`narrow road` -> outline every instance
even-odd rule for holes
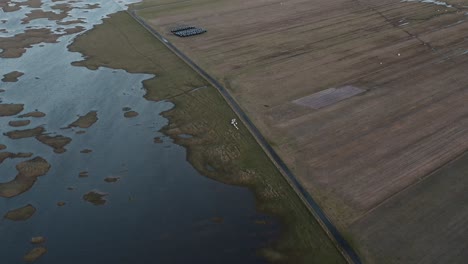
[[[327,233],[331,239],[335,241],[338,248],[350,263],[358,264],[362,263],[358,255],[333,224],[310,194],[306,191],[276,152],[267,141],[229,93],[218,81],[206,72],[181,51],[148,24],[133,11],[126,12],[178,56],[214,86],[218,90],[228,103],[233,110],[244,123],[267,154],[285,177],[288,182],[298,195],[305,203],[311,212]]]

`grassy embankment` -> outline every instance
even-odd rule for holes
[[[149,73],[157,76],[144,82],[147,93],[145,97],[149,100],[167,100],[175,104],[175,108],[163,114],[171,122],[163,131],[188,150],[188,159],[199,172],[206,176],[228,184],[246,186],[253,190],[257,198],[257,207],[260,211],[281,218],[285,228],[281,239],[273,244],[269,249],[261,250],[263,254],[272,261],[286,263],[344,263],[345,261],[323,230],[303,204],[245,127],[241,123],[239,131],[230,125],[230,120],[236,116],[216,89],[209,84],[181,60],[131,18],[128,14],[122,12],[113,15],[101,25],[79,37],[70,47],[71,50],[83,53],[87,59],[73,64],[95,69],[101,66],[118,69],[123,69],[133,73]],[[192,138],[180,138],[180,134],[191,134]]]

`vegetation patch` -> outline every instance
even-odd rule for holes
[[[118,177],[107,177],[103,180],[108,183],[113,183],[117,182],[120,178]]]
[[[28,158],[32,156],[34,154],[32,153],[21,153],[23,152],[18,153],[4,152],[0,152],[0,164],[3,163],[4,160],[8,158]]]
[[[36,211],[36,208],[30,204],[20,208],[15,209],[10,211],[5,214],[4,218],[13,221],[23,221],[27,220],[33,216]]]
[[[62,153],[66,151],[64,147],[72,141],[72,139],[61,135],[53,136],[43,135],[39,135],[35,137],[35,138],[42,143],[49,146],[53,148],[55,153]]]
[[[38,136],[42,134],[45,130],[43,127],[36,127],[36,128],[21,130],[16,130],[5,133],[3,134],[12,139],[18,139],[32,137]]]
[[[35,157],[33,159],[19,163],[16,167],[18,173],[12,181],[4,183],[0,183],[0,197],[9,198],[16,196],[26,191],[32,187],[35,182],[37,177],[45,175],[50,169],[50,164],[44,159],[40,157]]]
[[[108,195],[103,193],[92,191],[89,192],[83,196],[83,199],[86,201],[91,203],[96,206],[103,205],[106,203],[106,200],[103,198]]]
[[[124,113],[124,117],[128,118],[132,118],[135,117],[139,115],[139,113],[135,111],[129,111]]]
[[[75,121],[68,126],[68,128],[75,127],[84,128],[88,128],[92,126],[98,119],[97,115],[97,111],[91,111],[86,114],[87,115],[81,116]]]
[[[5,116],[10,116],[15,115],[19,113],[24,110],[24,105],[22,104],[0,104],[0,117]]]
[[[13,71],[9,73],[3,75],[3,77],[2,81],[5,82],[17,82],[19,77],[23,76],[24,74],[24,73],[17,71]]]
[[[25,53],[27,48],[31,48],[33,45],[41,43],[56,43],[60,35],[53,33],[50,29],[46,28],[39,29],[28,29],[24,31],[26,32],[16,34],[15,36],[9,37],[0,37],[0,49],[2,50],[0,53],[0,58],[16,58],[20,57]]]
[[[31,239],[31,243],[34,244],[41,244],[45,242],[45,238],[42,236],[38,236],[36,237],[32,237]]]
[[[12,120],[14,121],[9,121],[9,126],[16,127],[26,126],[29,125],[31,121],[29,120]]]
[[[45,113],[38,111],[32,111],[34,112],[30,112],[19,116],[19,118],[25,118],[29,117],[38,118],[45,117],[46,115]]]
[[[24,257],[24,261],[29,262],[34,262],[42,256],[47,252],[47,249],[44,247],[37,247],[28,252]]]

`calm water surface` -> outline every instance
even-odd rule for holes
[[[34,247],[29,241],[34,236],[45,236],[48,252],[36,262],[44,264],[105,263],[264,263],[256,251],[278,236],[278,225],[270,218],[256,212],[254,197],[248,189],[220,184],[201,175],[186,161],[186,150],[158,132],[168,121],[158,114],[173,107],[170,102],[150,102],[143,99],[144,92],[141,82],[153,76],[142,74],[130,74],[124,71],[103,68],[93,71],[84,68],[71,66],[71,62],[81,60],[81,54],[68,52],[66,47],[76,35],[67,35],[59,39],[59,43],[35,45],[19,58],[0,59],[0,75],[13,71],[25,72],[16,83],[0,83],[0,89],[7,90],[0,94],[2,103],[22,103],[26,109],[21,113],[38,110],[48,114],[42,118],[30,118],[31,124],[21,129],[43,126],[50,135],[61,135],[73,138],[65,153],[57,154],[49,147],[32,138],[12,140],[0,134],[0,144],[5,144],[9,152],[31,152],[46,159],[52,166],[50,171],[39,179],[29,191],[10,199],[0,198],[0,215],[29,203],[38,209],[28,221],[16,222],[3,219],[0,223],[0,263],[23,263],[22,256]],[[103,17],[122,9],[127,2],[87,1],[71,3],[74,8],[63,21],[81,18],[86,22],[80,25],[88,29],[101,22]],[[55,21],[44,19],[33,20],[28,24],[21,24],[21,19],[32,9],[24,6],[18,11],[5,13],[0,10],[0,19],[7,19],[0,27],[8,32],[0,32],[0,37],[9,37],[22,32],[29,27],[56,30],[60,27],[69,28],[77,25],[57,25]],[[90,111],[97,111],[99,120],[88,129],[62,129],[82,115]],[[8,159],[0,165],[0,182],[11,181],[16,175],[15,165],[26,159]],[[107,193],[105,205],[96,206],[83,200],[83,195],[92,190]],[[15,130],[7,124],[16,117],[0,117],[0,132]],[[134,118],[124,118],[122,107],[129,107],[141,114]],[[51,7],[57,2],[44,1],[41,10],[59,12]],[[78,9],[92,3],[100,3],[98,9]],[[116,183],[105,183],[105,177],[120,177]],[[81,171],[87,171],[90,176],[83,178],[77,177]],[[153,143],[153,137],[161,137],[163,143]],[[90,154],[79,153],[84,149],[92,149]],[[64,207],[56,206],[59,201],[67,202]],[[260,220],[266,220],[268,224],[256,224]],[[82,130],[87,133],[81,134],[74,133]]]

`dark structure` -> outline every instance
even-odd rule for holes
[[[172,29],[171,30],[172,33],[175,33],[179,31],[182,31],[190,29],[194,29],[196,27],[190,26],[180,26],[176,27]]]
[[[187,37],[202,34],[208,31],[202,28],[198,28],[193,26],[180,26],[171,30],[171,32],[175,35],[179,37]]]

